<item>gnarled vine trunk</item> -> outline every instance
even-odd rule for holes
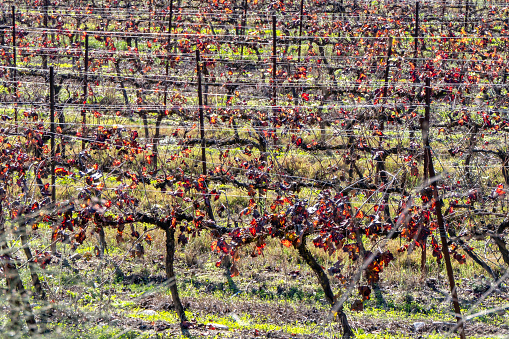
[[[28,238],[26,230],[26,226],[25,223],[20,223],[20,236],[24,252],[27,258],[29,268],[33,286],[34,286],[36,297],[42,300],[46,299],[46,295],[41,283],[39,277],[37,273],[37,267],[33,259],[32,253],[28,243]]]
[[[295,247],[298,251],[300,255],[313,271],[315,273],[324,292],[327,300],[331,306],[335,304],[335,297],[330,285],[330,281],[322,267],[316,260],[309,250],[306,246],[306,237],[303,237],[301,244]],[[354,338],[355,334],[349,324],[345,313],[341,308],[338,312],[338,316],[343,330],[343,338]]]
[[[502,222],[504,223],[500,224],[496,231],[497,231],[497,233],[493,235],[490,236],[498,247],[503,259],[505,263],[509,266],[509,251],[507,248],[505,240],[503,238],[503,233],[506,228],[509,227],[509,222]]]
[[[7,291],[6,290],[7,296],[10,306],[11,327],[16,330],[20,329],[21,327],[20,311],[22,311],[25,318],[25,320],[30,332],[35,332],[37,329],[37,325],[29,300],[28,294],[24,287],[15,262],[11,257],[9,248],[6,239],[7,234],[5,228],[3,210],[3,205],[1,201],[0,202],[0,265],[3,270],[3,273],[6,279]]]
[[[175,245],[175,237],[174,239],[175,231],[173,228],[169,227],[168,229],[165,229],[166,237],[166,268],[167,280],[169,288],[171,293],[174,306],[181,323],[181,328],[183,328],[183,323],[187,321],[185,313],[184,308],[181,302],[178,291],[177,286],[173,263],[174,263]]]

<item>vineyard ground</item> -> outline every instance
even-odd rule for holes
[[[300,263],[293,250],[274,243],[260,257],[243,260],[239,264],[240,276],[231,279],[223,267],[215,268],[216,256],[206,251],[211,240],[203,234],[179,250],[176,262],[178,286],[191,324],[189,337],[238,338],[337,338],[341,329],[337,322],[324,326],[328,305],[314,275],[304,263]],[[94,238],[87,245],[79,248],[71,261],[55,263],[46,268],[46,282],[56,292],[50,294],[54,306],[48,313],[48,328],[55,329],[47,338],[167,338],[180,337],[181,333],[165,279],[162,236],[156,235],[154,243],[146,248],[146,255],[142,258],[131,258],[125,255],[132,244],[125,243],[110,247],[108,256],[103,259],[93,257]],[[364,312],[358,313],[347,309],[347,313],[358,338],[416,337],[441,338],[446,336],[448,323],[455,321],[451,315],[447,281],[442,270],[430,256],[427,261],[428,275],[423,279],[419,268],[420,251],[416,250],[411,255],[398,258],[393,269],[388,270],[379,288],[365,304]],[[469,260],[465,265],[455,265],[462,307],[474,313],[507,304],[507,287],[501,286],[477,307],[471,307],[492,284]],[[473,318],[466,327],[470,338],[499,338],[509,335],[509,313],[503,310]],[[331,257],[312,249],[324,266],[330,265]],[[341,293],[339,282],[335,281],[334,291]],[[107,238],[114,237],[114,232],[108,232]],[[70,249],[61,247],[64,253]]]
[[[99,8],[78,2],[20,1],[9,16],[8,4],[0,4],[2,11],[0,90],[2,114],[0,173],[0,272],[7,279],[0,286],[0,337],[49,338],[339,338],[348,336],[350,326],[328,319],[332,295],[322,288],[328,280],[339,297],[350,282],[355,288],[343,308],[357,338],[449,338],[455,323],[444,262],[449,248],[454,258],[452,268],[468,338],[509,338],[509,285],[494,283],[490,275],[507,277],[508,158],[507,85],[508,6],[502,2],[422,2],[373,1],[362,5],[324,1],[301,1],[299,17],[295,1],[266,4],[259,0],[183,2],[131,6],[131,1],[99,1]],[[309,265],[312,257],[325,269],[336,268],[320,285]],[[173,261],[173,227],[180,242],[190,240],[186,246],[179,244]],[[423,270],[419,246],[431,243]],[[95,256],[105,230],[107,254]],[[21,312],[34,309],[36,320],[25,313],[21,325],[17,307],[24,303]],[[478,255],[488,268],[484,271],[470,259]],[[42,334],[29,334],[29,327],[35,323]],[[49,112],[56,110],[57,126],[50,122]],[[445,256],[440,264],[439,231]],[[33,298],[25,298],[22,287],[29,289]],[[439,212],[443,202],[445,227]],[[187,312],[182,313],[177,291]],[[445,228],[451,231],[446,245]],[[178,288],[169,289],[175,278]]]

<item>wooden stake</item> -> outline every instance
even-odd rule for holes
[[[202,91],[201,66],[199,49],[197,47],[196,52],[197,75],[198,77],[198,98],[199,108],[200,130],[201,139],[202,161],[202,174],[207,175],[206,163],[205,146],[204,118],[203,112]]]
[[[379,127],[380,131],[384,131],[384,113],[385,107],[384,109],[383,103],[387,102],[388,85],[390,66],[390,59],[392,55],[392,50],[393,38],[389,37],[387,54],[386,65],[384,76],[384,85],[382,94],[383,96],[382,100],[379,101],[382,102],[382,105],[379,119],[380,119]],[[384,171],[384,167],[383,160],[377,162],[377,166],[378,168],[377,172],[380,172],[380,177],[384,183],[386,179],[386,175]],[[380,136],[380,146],[382,143],[384,137]]]
[[[156,125],[153,143],[153,147],[152,151],[154,158],[154,168],[157,169],[158,159],[158,144],[160,136],[160,125],[162,120],[167,112],[167,97],[168,83],[170,56],[170,50],[172,23],[173,4],[173,0],[170,0],[170,9],[168,27],[167,52],[168,56],[166,62],[166,71],[164,95],[163,101],[164,111],[162,114],[160,112],[156,121]]]
[[[465,2],[466,9],[465,7],[465,11],[464,26],[464,27],[467,32],[468,30],[468,25],[469,9],[469,1],[467,0]]]
[[[428,154],[426,150],[429,145],[429,128],[430,106],[430,79],[426,77],[426,86],[425,88],[426,92],[426,96],[425,117],[421,121],[421,128],[423,139],[424,151],[423,178],[423,182],[426,184],[428,180],[428,173],[429,163]],[[421,271],[423,278],[426,274],[426,265],[425,267],[426,259],[426,244],[424,242],[421,254]],[[428,201],[431,199],[431,195],[427,193]],[[419,233],[422,231],[420,228]]]
[[[166,82],[167,80],[169,73],[170,51],[171,36],[172,22],[173,2],[173,0],[170,0],[170,9],[169,20],[168,33],[167,46],[167,50],[168,56],[166,64]],[[167,100],[167,86],[168,88],[167,81],[165,86],[164,99],[164,104],[166,110]]]
[[[12,35],[13,57],[13,66],[12,75],[14,95],[15,100],[16,102],[18,97],[17,94],[17,60],[16,37],[16,29],[15,10],[15,6],[11,6],[12,14]],[[14,111],[15,129],[17,134],[18,128],[17,124],[18,116],[17,107],[15,104]]]
[[[442,1],[442,5],[441,18],[442,18],[441,23],[441,28],[443,31],[444,25],[446,3],[446,0],[444,0]]]
[[[85,36],[85,47],[84,64],[83,95],[83,104],[84,106],[82,110],[82,132],[83,130],[82,137],[82,150],[86,149],[85,148],[85,140],[86,132],[85,134],[86,126],[86,107],[88,95],[88,75],[89,53],[89,37],[87,33]]]
[[[150,0],[149,3],[148,20],[148,33],[151,33],[151,23],[153,7],[153,0]],[[149,41],[151,39],[150,35],[149,37]]]
[[[418,51],[419,28],[419,15],[420,3],[421,2],[417,1],[415,7],[415,23],[414,44],[414,59],[415,66],[417,65]]]
[[[56,202],[56,197],[55,174],[55,132],[55,104],[54,77],[54,69],[52,65],[49,70],[50,70],[50,118],[51,126],[50,124],[51,144],[51,151],[50,149],[51,161],[51,200],[54,205]],[[56,254],[57,251],[55,235],[57,231],[56,227],[57,226],[53,225],[52,230],[51,246],[50,247],[52,253]]]
[[[436,182],[433,185],[433,197],[435,201],[435,211],[441,239],[442,249],[448,277],[453,305],[458,325],[460,337],[462,339],[466,338],[464,329],[464,325],[460,307],[452,268],[447,239],[447,235],[445,227],[441,208],[442,202],[439,198]],[[426,145],[425,152],[427,153],[428,163],[428,170],[429,178],[432,179],[436,176],[434,169],[431,151],[429,145],[429,132],[430,110],[430,106],[431,90],[430,81],[429,77],[426,81],[426,107],[423,128],[423,136],[426,140]]]
[[[51,144],[51,184],[52,190],[51,194],[52,198],[52,202],[55,203],[56,199],[55,174],[55,132],[56,134],[55,127],[55,105],[54,74],[54,69],[51,65],[49,69],[50,73],[50,118],[51,126],[50,124]]]
[[[387,100],[388,85],[390,66],[390,59],[392,55],[392,50],[393,38],[389,36],[387,53],[386,66],[384,76],[384,85],[382,94],[383,96],[381,102],[386,104]],[[380,117],[383,118],[385,108],[384,108],[383,104],[382,104]],[[384,129],[384,121],[383,119],[380,123],[380,130],[383,131]],[[382,138],[379,139],[382,140]]]
[[[46,48],[47,38],[48,18],[48,16],[49,0],[45,0],[44,5],[44,12],[43,23],[45,31],[44,32],[43,37],[44,45],[44,49]],[[42,60],[42,65],[44,69],[47,69],[47,56],[45,51],[43,51]]]
[[[244,0],[243,5],[243,13],[241,23],[241,27],[242,25],[240,32],[241,30],[242,39],[246,38],[245,37],[246,15],[247,17],[247,0]],[[244,43],[242,43],[241,48],[241,60],[243,59],[244,45]]]
[[[299,25],[299,38],[298,45],[299,43],[298,50],[298,63],[300,63],[301,53],[301,41],[303,26],[303,10],[304,0],[301,0],[300,5]]]
[[[387,58],[385,71],[384,78],[384,84],[383,93],[384,101],[386,101],[387,94],[388,90],[388,85],[390,66],[390,59],[392,55],[392,50],[393,38],[389,37],[387,54]],[[384,109],[383,105],[382,108],[382,114],[384,110]]]
[[[203,176],[207,176],[207,169],[205,149],[206,144],[204,128],[204,114],[203,110],[202,89],[202,80],[201,75],[202,71],[202,67],[200,59],[200,53],[198,47],[196,49],[197,77],[198,75],[198,93],[199,111],[200,127],[202,158],[202,172]],[[203,196],[206,209],[208,215],[211,220],[215,221],[212,209],[210,202],[210,194],[206,194]]]
[[[421,125],[423,138],[423,143],[426,150],[429,146],[429,132],[430,110],[431,88],[430,82],[430,78],[426,78],[425,87],[426,98],[425,115]],[[428,166],[429,160],[427,152],[425,152],[424,159],[424,172],[423,176],[426,181],[428,178]]]
[[[274,12],[272,15],[272,38],[273,42],[272,47],[272,90],[272,101],[273,111],[275,114],[276,110],[276,106],[277,102],[276,95],[277,88],[276,87],[276,78],[277,74],[276,70],[277,64],[276,48],[277,44],[276,39],[276,16]]]

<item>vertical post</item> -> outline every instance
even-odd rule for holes
[[[412,89],[413,97],[413,101],[415,98],[416,84],[418,80],[417,78],[418,54],[418,48],[420,32],[419,18],[420,0],[416,1],[415,14],[415,22],[414,43],[414,69],[413,73],[414,81],[414,85]],[[413,137],[413,132],[411,132],[411,137]],[[425,174],[427,171],[425,166],[425,168]]]
[[[389,74],[390,68],[390,58],[392,54],[392,44],[393,38],[389,36],[387,53],[386,66],[384,76],[384,84],[381,100],[378,101],[382,103],[379,118],[378,116],[379,124],[379,130],[382,131],[384,130],[384,123],[385,119],[384,112],[385,109],[383,104],[387,101],[388,83]],[[377,177],[376,176],[377,184],[379,179],[385,184],[387,177],[385,171],[384,156],[379,156],[376,163],[376,167]],[[379,144],[382,149],[383,138],[382,134],[379,138]],[[388,204],[387,207],[387,212],[388,210]]]
[[[424,150],[423,179],[424,185],[427,185],[428,180],[429,176],[428,177],[429,160],[427,150],[429,147],[429,132],[430,110],[431,90],[430,79],[428,76],[425,81],[425,98],[426,102],[425,111],[425,115],[421,122],[421,127],[423,139]],[[423,278],[426,274],[426,242],[423,246],[421,254],[421,271]],[[428,199],[428,204],[431,199],[431,195],[427,191],[426,195]]]
[[[56,199],[55,174],[55,114],[55,101],[54,94],[55,96],[54,86],[54,69],[51,65],[49,69],[50,73],[50,123],[51,145],[50,153],[51,155],[51,186],[52,190],[51,194],[52,198],[52,202],[55,203]]]
[[[448,277],[453,305],[461,339],[465,339],[466,338],[464,330],[464,326],[457,294],[457,289],[455,283],[447,241],[447,235],[444,223],[441,207],[442,203],[438,195],[437,185],[433,183],[433,197],[435,201],[435,211],[441,239],[442,249]],[[431,152],[429,145],[429,131],[430,109],[431,87],[429,77],[426,80],[426,107],[423,128],[423,137],[425,140],[426,145],[425,152],[427,153],[429,178],[434,178],[436,175],[434,169]]]
[[[48,16],[49,0],[45,0],[44,5],[44,12],[43,23],[45,31],[44,30],[43,37],[43,46],[42,63],[43,69],[47,69],[47,56],[46,51],[43,50],[46,49],[47,39],[48,18]]]
[[[187,331],[184,326],[185,322],[187,322],[187,318],[178,291],[176,278],[174,270],[174,261],[176,248],[175,243],[175,229],[171,228],[165,229],[166,237],[166,249],[165,268],[167,277],[167,281],[175,308],[175,310],[179,318],[180,322],[181,329],[183,334]]]
[[[299,25],[298,48],[298,54],[297,67],[299,67],[301,58],[301,41],[303,26],[303,12],[304,0],[301,0],[300,3]],[[294,99],[294,105],[298,105],[298,99],[297,92],[295,87],[292,87],[292,92]],[[302,88],[299,89],[302,91]]]
[[[167,86],[168,88],[167,78],[169,74],[170,51],[171,36],[172,22],[173,2],[173,0],[170,0],[170,7],[168,31],[167,46],[167,50],[168,56],[166,64],[166,82],[164,96],[164,106],[166,110],[167,100]]]
[[[164,112],[159,114],[156,123],[154,138],[153,143],[153,147],[152,151],[154,159],[154,168],[157,169],[158,159],[158,145],[160,134],[160,125],[162,120],[167,113],[167,95],[168,85],[169,65],[171,56],[170,55],[171,32],[172,28],[173,0],[170,0],[170,9],[168,26],[167,49],[166,71],[165,82],[164,96],[163,100]]]
[[[303,26],[303,10],[304,0],[301,0],[300,5],[299,24],[299,38],[298,45],[298,63],[300,63],[301,53],[301,41]]]
[[[442,30],[443,28],[445,16],[446,0],[443,0],[442,3],[441,21],[442,25]]]
[[[12,36],[13,58],[13,64],[12,75],[14,94],[15,100],[16,102],[18,97],[17,94],[17,60],[16,37],[16,28],[15,11],[15,7],[14,4],[11,8],[12,12]],[[17,115],[18,117],[17,111],[17,107],[15,104],[14,113],[14,117],[15,121],[16,131],[17,133]]]
[[[276,96],[276,89],[277,91],[276,84],[276,78],[277,74],[276,69],[277,64],[276,47],[276,16],[274,12],[272,14],[272,48],[272,101],[273,111],[275,114],[277,101]]]
[[[242,25],[240,32],[241,30],[242,39],[246,38],[245,37],[246,18],[247,14],[247,0],[244,0],[243,5],[243,13],[241,23],[241,27]],[[241,48],[241,60],[243,59],[244,45],[244,43],[242,43]]]
[[[390,60],[392,53],[392,48],[393,38],[389,36],[388,46],[386,66],[384,78],[383,98],[379,101],[383,103],[387,101],[388,84],[388,80],[390,67]],[[380,180],[381,183],[386,184],[387,180],[387,174],[385,170],[385,156],[382,154],[377,157],[376,164],[376,181]],[[388,194],[384,193],[383,197],[384,213],[386,218],[390,218],[390,211],[388,201]],[[379,130],[382,131],[384,130],[384,123],[385,119],[384,112],[384,107],[382,103],[379,119]],[[380,135],[379,140],[379,144],[381,149],[383,149],[383,135]]]
[[[388,90],[388,82],[390,67],[390,59],[392,55],[392,50],[393,38],[389,37],[387,53],[386,66],[384,76],[384,84],[383,93],[384,99],[386,98]]]
[[[419,12],[420,2],[418,1],[416,1],[415,10],[415,29],[414,38],[414,62],[415,66],[417,65],[418,49],[419,29]]]
[[[465,12],[464,25],[465,31],[468,31],[468,25],[469,9],[469,1],[467,0],[465,2]]]
[[[390,66],[390,59],[392,55],[392,50],[393,38],[389,37],[387,54],[386,65],[384,76],[384,82],[383,93],[382,91],[383,98],[382,102],[386,102],[387,100],[388,85]],[[384,120],[382,120],[380,124],[380,130],[384,130]],[[381,118],[383,118],[384,112],[384,107],[382,104],[381,113]]]
[[[85,50],[84,61],[83,90],[83,98],[82,121],[82,150],[86,149],[85,148],[85,144],[86,114],[86,107],[88,95],[88,75],[89,53],[89,36],[85,33]]]
[[[50,151],[51,157],[51,200],[53,204],[56,204],[56,197],[55,174],[55,132],[55,100],[54,77],[54,69],[51,65],[49,69],[50,73],[50,121],[51,147]],[[57,229],[55,225],[52,228],[51,246],[50,247],[52,253],[56,255],[57,249],[56,243],[57,233]]]
[[[207,174],[206,165],[205,144],[204,121],[203,109],[202,94],[202,86],[201,71],[202,73],[200,58],[200,53],[198,47],[196,51],[197,77],[198,75],[198,94],[199,112],[200,128],[201,144],[202,156],[201,154],[202,162],[202,174],[205,175]]]
[[[205,143],[204,120],[203,108],[202,91],[202,80],[201,75],[202,71],[202,67],[200,59],[200,53],[198,47],[196,49],[197,77],[198,75],[198,96],[199,108],[200,130],[201,139],[202,161],[202,173],[205,177],[207,174],[205,148]],[[215,220],[211,206],[210,201],[210,194],[204,194],[203,196],[206,209],[208,215],[211,220]]]
[[[150,0],[149,2],[149,6],[148,17],[149,15],[148,22],[148,33],[152,32],[151,31],[151,24],[152,14],[153,4],[153,0]],[[150,40],[150,36],[149,34],[149,38]]]
[[[13,75],[14,79],[16,76],[16,65],[17,61],[16,50],[16,25],[15,14],[16,10],[14,4],[11,8],[12,28],[12,37],[13,57],[13,67],[14,65]]]
[[[425,81],[425,92],[426,98],[425,115],[422,124],[423,144],[424,142],[425,149],[429,148],[429,128],[430,114],[430,110],[431,90],[430,79],[428,76]],[[426,153],[424,159],[425,169],[429,168],[427,166],[429,160]],[[428,178],[426,170],[423,175],[426,179]]]

